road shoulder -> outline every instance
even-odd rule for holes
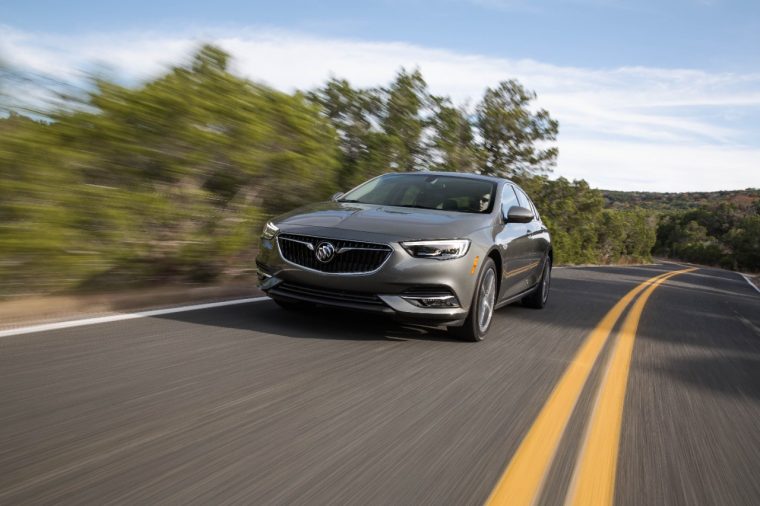
[[[19,298],[0,302],[0,330],[75,319],[106,316],[131,311],[139,311],[164,308],[187,304],[210,303],[239,298],[263,296],[254,279],[247,279],[227,283],[211,285],[173,285],[117,292],[76,295],[56,295]]]

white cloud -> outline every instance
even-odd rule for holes
[[[760,186],[760,148],[667,143],[659,144],[631,141],[606,141],[581,139],[565,139],[561,144],[559,165],[564,167],[563,176],[570,178],[585,178],[601,188],[612,189],[666,191],[710,191],[722,189],[741,189]],[[593,179],[589,178],[588,174],[593,174]]]
[[[760,146],[755,139],[760,138],[747,121],[731,113],[738,110],[760,112],[760,74],[707,73],[699,70],[644,68],[591,69],[559,66],[533,61],[461,53],[409,44],[322,38],[294,32],[264,29],[165,34],[138,32],[60,36],[24,32],[0,26],[0,56],[13,65],[68,79],[81,78],[81,70],[104,64],[129,79],[147,79],[160,73],[170,64],[185,61],[200,42],[214,42],[233,54],[235,72],[285,90],[318,86],[331,75],[345,77],[358,86],[375,86],[387,83],[400,67],[419,67],[434,93],[450,95],[458,102],[476,103],[485,88],[514,77],[539,94],[539,105],[548,109],[560,122],[560,156],[555,175],[586,179],[594,186],[607,188],[670,191],[734,189],[760,185]],[[719,125],[714,118],[724,116]]]

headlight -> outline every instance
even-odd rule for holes
[[[459,258],[466,254],[470,245],[470,241],[465,239],[461,240],[455,240],[414,241],[401,243],[402,247],[411,255],[415,257],[445,260]]]
[[[272,222],[267,222],[264,227],[262,233],[262,238],[267,239],[273,239],[275,235],[279,232],[279,228],[275,226]]]

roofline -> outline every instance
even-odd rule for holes
[[[507,182],[515,184],[514,182],[507,178],[473,173],[461,172],[437,171],[428,171],[423,170],[419,171],[395,172],[386,172],[381,176],[397,174],[423,175],[449,176],[485,180],[495,182]]]

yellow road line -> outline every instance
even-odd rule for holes
[[[614,326],[627,306],[647,285],[671,274],[667,272],[643,282],[631,290],[613,306],[588,336],[557,384],[512,458],[506,469],[487,501],[487,505],[529,506],[535,503],[541,492],[545,478],[569,419],[593,366]]]
[[[579,506],[612,505],[614,500],[616,472],[620,435],[627,382],[637,329],[645,304],[656,288],[670,278],[680,274],[697,270],[693,268],[673,272],[653,282],[636,301],[627,315],[619,332],[617,340],[608,360],[580,452],[566,500],[566,506]]]

